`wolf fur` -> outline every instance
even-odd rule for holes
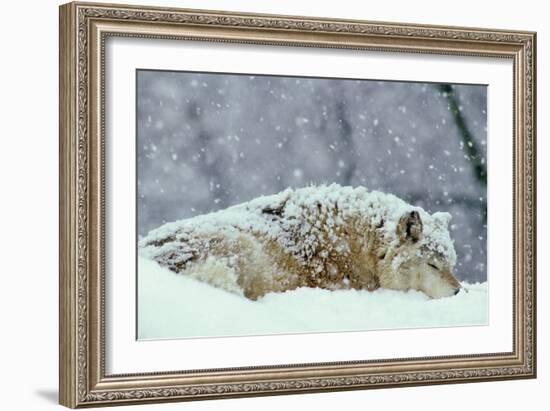
[[[177,273],[185,274],[226,290],[255,300],[270,292],[283,292],[301,287],[316,287],[333,290],[340,289],[365,289],[371,291],[380,288],[421,291],[434,299],[456,294],[462,288],[453,274],[456,255],[448,229],[450,214],[438,212],[430,215],[421,208],[410,205],[393,195],[374,191],[370,192],[363,187],[351,188],[333,184],[286,190],[276,195],[263,197],[220,211],[167,224],[151,232],[139,242],[140,253]]]

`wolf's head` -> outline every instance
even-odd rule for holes
[[[436,213],[432,215],[414,210],[405,212],[399,219],[395,229],[395,235],[393,240],[387,248],[380,248],[378,256],[378,270],[380,286],[384,288],[403,290],[413,289],[420,291],[433,298],[439,298],[451,296],[458,293],[462,287],[453,274],[453,270],[456,260],[456,254],[447,227],[451,216],[447,213]]]

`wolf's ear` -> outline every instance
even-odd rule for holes
[[[438,225],[442,227],[447,228],[452,218],[451,214],[447,212],[435,212],[433,215],[434,220]]]
[[[420,215],[417,211],[411,211],[405,213],[400,219],[396,229],[398,237],[403,241],[405,240],[409,240],[413,242],[417,242],[421,238],[423,230],[423,224]]]

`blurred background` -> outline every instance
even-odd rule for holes
[[[433,84],[429,83],[198,73],[139,70],[137,74],[137,151],[138,233],[142,235],[164,223],[214,211],[264,195],[276,193],[286,188],[333,182],[391,193],[430,212],[447,211],[453,215],[450,227],[458,257],[455,273],[458,278],[470,282],[486,281],[486,235],[487,185],[486,162],[487,138],[487,91],[484,85]]]

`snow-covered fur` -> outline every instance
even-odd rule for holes
[[[282,292],[300,287],[317,287],[327,289],[361,289],[374,290],[380,287],[398,290],[418,290],[434,298],[450,296],[458,292],[461,286],[452,274],[457,256],[447,227],[451,214],[438,212],[430,215],[421,208],[410,205],[393,195],[374,191],[370,192],[364,187],[344,187],[333,184],[286,190],[278,194],[263,197],[213,213],[166,224],[150,233],[139,242],[140,254],[177,273],[182,273],[254,300],[270,292]]]

